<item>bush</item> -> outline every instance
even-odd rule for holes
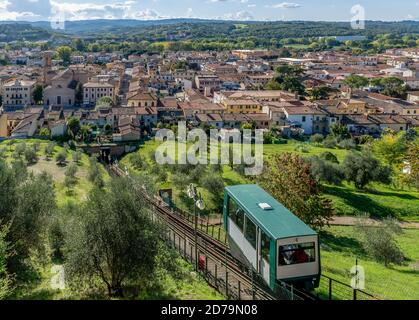
[[[26,150],[24,152],[25,160],[26,160],[28,164],[33,164],[37,162],[38,160],[37,154],[34,148],[28,147],[30,148],[26,148]]]
[[[16,145],[15,150],[13,156],[16,160],[17,159],[23,156],[25,152],[26,148],[26,143],[20,143]]]
[[[67,153],[66,150],[63,150],[59,152],[56,157],[56,161],[59,165],[63,165],[66,161],[67,157]]]
[[[399,265],[403,262],[404,258],[403,252],[398,247],[393,235],[402,233],[402,230],[395,220],[387,218],[378,226],[372,226],[367,223],[365,219],[360,219],[356,227],[360,232],[363,239],[362,243],[365,251],[377,261],[382,263],[386,266],[392,263]]]
[[[75,164],[71,164],[67,169],[65,173],[65,177],[64,184],[69,190],[77,184],[77,180],[76,176],[78,169],[76,165]]]
[[[45,147],[44,152],[46,156],[48,159],[52,157],[54,152],[55,145],[56,144],[52,142],[48,144]]]
[[[328,136],[323,142],[323,147],[326,148],[333,149],[337,146],[337,142],[336,139],[330,136]]]
[[[130,158],[130,162],[134,169],[141,171],[142,170],[147,170],[148,166],[148,164],[145,158],[138,152],[131,154]]]
[[[295,148],[295,151],[304,153],[308,153],[310,152],[310,148],[307,144],[303,144],[302,143],[298,144]]]
[[[315,134],[310,137],[310,142],[315,143],[322,143],[324,139],[324,136],[321,134]]]
[[[88,177],[89,181],[97,187],[102,189],[105,185],[105,184],[101,170],[96,158],[93,155],[89,160],[89,168]]]
[[[358,143],[362,145],[369,144],[373,142],[374,140],[375,139],[371,136],[367,135],[363,135],[358,138]]]
[[[334,163],[339,164],[338,158],[332,153],[330,152],[324,152],[319,155],[320,159]]]
[[[342,140],[338,145],[339,148],[348,150],[355,149],[357,147],[355,142],[351,139],[344,139],[346,140]]]
[[[340,185],[344,178],[344,174],[342,170],[338,164],[332,162],[326,161],[316,156],[311,158],[310,159],[311,167],[311,171],[314,177],[319,181],[335,185]]]
[[[73,156],[73,160],[75,163],[79,163],[82,157],[82,156],[81,152],[77,151],[73,153],[72,158]]]

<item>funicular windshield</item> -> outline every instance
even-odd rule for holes
[[[308,242],[310,243],[295,244],[285,245],[279,247],[278,261],[279,266],[293,265],[298,264],[314,262],[315,260],[315,242]]]

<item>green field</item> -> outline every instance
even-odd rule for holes
[[[351,279],[350,270],[355,264],[358,258],[358,265],[364,267],[365,273],[365,291],[381,299],[419,299],[419,252],[418,248],[419,230],[415,229],[405,230],[403,234],[395,238],[406,258],[405,263],[401,266],[392,265],[387,267],[374,261],[365,254],[359,237],[353,227],[334,226],[327,229],[320,235],[321,243],[321,255],[322,273],[349,285]],[[352,294],[351,290],[346,290],[342,287],[336,286],[336,294],[341,298],[351,298]],[[319,292],[327,295],[326,283],[322,283]]]

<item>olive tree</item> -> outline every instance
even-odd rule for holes
[[[404,261],[404,254],[398,246],[395,240],[395,235],[400,234],[404,231],[402,229],[393,218],[388,218],[376,225],[372,225],[368,223],[366,217],[360,217],[356,225],[356,228],[362,236],[362,243],[365,251],[377,261],[382,263],[386,266],[388,266],[392,263],[399,265]]]
[[[162,233],[161,227],[152,220],[149,205],[143,195],[139,192],[140,184],[124,176],[123,178],[115,178],[109,183],[108,187],[103,189],[95,187],[90,193],[86,202],[83,206],[82,213],[67,230],[66,241],[66,274],[71,283],[76,283],[99,280],[107,289],[108,295],[120,297],[124,296],[124,284],[131,280],[153,279],[160,243],[159,238]]]

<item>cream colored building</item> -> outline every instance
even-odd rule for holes
[[[33,91],[36,85],[36,81],[29,81],[16,79],[16,80],[4,84],[3,89],[3,107],[14,107],[18,108],[33,104]]]
[[[113,101],[115,101],[115,87],[112,85],[108,83],[94,82],[90,82],[83,85],[83,91],[84,97],[83,102],[84,100],[84,105],[95,105],[97,101],[98,100],[103,97],[108,97],[112,98]]]

